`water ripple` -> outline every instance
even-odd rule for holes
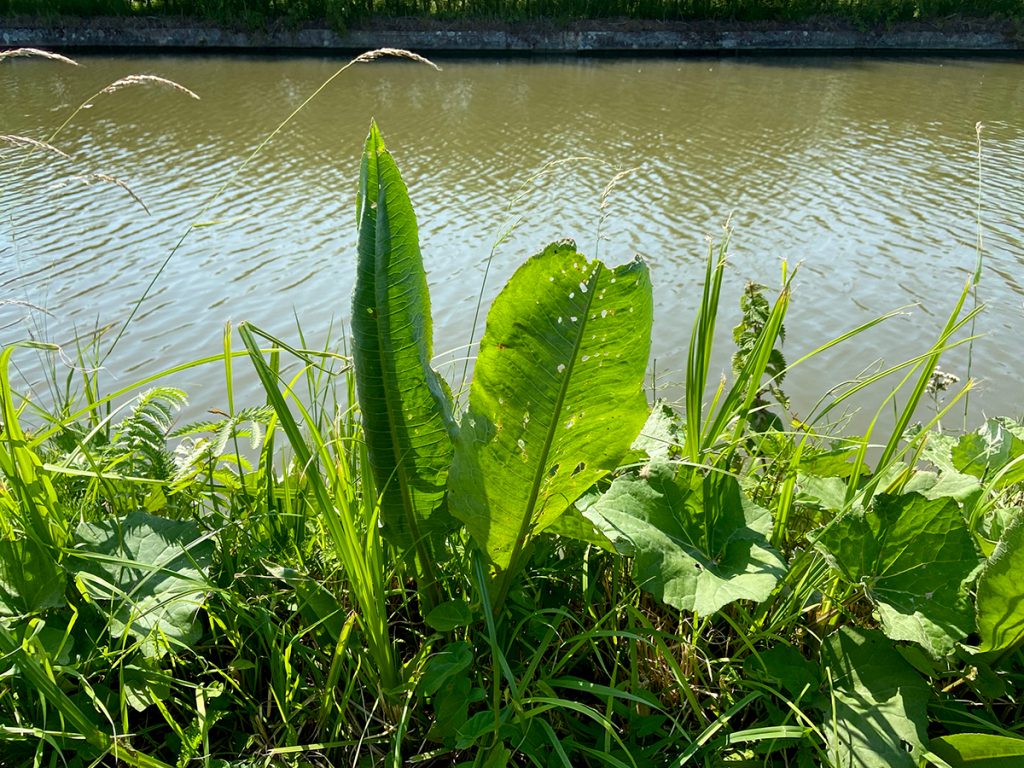
[[[572,235],[584,252],[620,262],[642,253],[654,270],[658,377],[682,370],[690,320],[695,312],[708,232],[719,238],[727,220],[734,229],[721,349],[714,364],[727,371],[732,308],[744,279],[777,286],[783,259],[799,265],[786,348],[792,357],[892,307],[917,303],[913,318],[883,325],[852,352],[812,361],[786,379],[795,401],[805,410],[836,377],[853,376],[876,357],[906,358],[929,345],[977,260],[979,170],[975,124],[982,121],[981,215],[984,249],[980,297],[990,308],[979,322],[973,369],[989,379],[974,403],[980,410],[1016,413],[1022,287],[1024,191],[1019,181],[1024,154],[1024,80],[1019,62],[813,59],[449,61],[441,75],[403,62],[384,62],[338,79],[241,171],[247,157],[290,111],[341,65],[337,60],[193,57],[87,58],[76,72],[28,60],[0,70],[0,131],[46,139],[74,108],[106,84],[133,71],[167,76],[201,93],[199,103],[159,89],[130,89],[96,98],[54,140],[71,160],[0,147],[0,261],[4,296],[45,306],[52,319],[19,305],[0,306],[0,334],[13,341],[41,323],[53,338],[70,339],[78,328],[122,324],[162,264],[165,270],[107,367],[125,377],[173,364],[217,346],[222,323],[247,319],[287,338],[294,333],[293,311],[315,344],[332,320],[346,321],[355,263],[354,199],[360,141],[372,115],[379,121],[413,195],[432,297],[438,350],[464,345],[491,250],[487,301],[523,260],[550,240]],[[222,370],[192,377],[198,387],[221,387]],[[148,215],[125,190],[94,175],[115,176],[145,203]],[[42,376],[42,368],[26,359],[21,368],[29,379]],[[948,365],[964,374],[965,353],[957,349]],[[523,221],[496,247],[506,228]]]

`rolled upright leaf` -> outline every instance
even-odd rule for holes
[[[641,260],[613,269],[579,254],[571,240],[552,245],[519,268],[491,307],[471,387],[469,410],[460,426],[449,485],[451,512],[462,520],[499,575],[496,603],[500,602],[531,538],[552,524],[585,491],[616,466],[645,422],[648,409],[642,386],[648,360],[653,306],[648,268]]]
[[[451,519],[444,510],[445,484],[453,450],[448,428],[451,418],[450,394],[444,382],[430,367],[432,336],[429,295],[418,242],[417,225],[405,185],[376,125],[372,123],[362,159],[357,209],[359,224],[358,270],[352,310],[353,351],[356,386],[374,478],[381,497],[382,532],[403,554],[417,549],[424,567],[429,567],[431,538],[448,529]]]

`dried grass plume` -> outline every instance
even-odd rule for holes
[[[153,75],[145,75],[137,74],[121,78],[111,83],[100,91],[101,94],[106,94],[113,93],[124,88],[139,85],[149,84],[150,83],[169,87],[185,94],[196,100],[201,99],[198,95],[188,88],[174,81],[161,77]]]
[[[18,48],[5,51],[0,51],[0,61],[8,58],[21,57],[37,57],[69,64],[75,66],[79,66],[77,62],[69,58],[62,55],[34,48]]]

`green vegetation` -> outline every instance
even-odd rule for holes
[[[285,343],[248,324],[225,330],[223,351],[104,395],[98,369],[73,368],[50,407],[17,390],[9,376],[15,355],[58,352],[40,341],[6,344],[0,356],[0,766],[125,765],[147,768],[356,765],[575,766],[1006,766],[1024,756],[1024,588],[1024,424],[996,418],[963,435],[938,426],[970,384],[942,405],[937,392],[951,384],[937,365],[973,320],[968,283],[930,347],[911,360],[837,387],[801,422],[788,415],[783,376],[809,356],[847,344],[886,316],[849,331],[788,365],[781,353],[791,274],[773,301],[756,285],[742,295],[731,381],[709,382],[728,242],[709,252],[686,364],[684,404],[648,403],[644,392],[653,310],[648,269],[642,260],[614,268],[579,253],[571,240],[551,244],[523,264],[492,303],[468,393],[455,393],[433,368],[430,305],[413,208],[395,161],[372,124],[360,164],[351,356]],[[202,365],[223,368],[228,408],[214,420],[174,427],[185,394],[160,382],[176,370]],[[824,427],[853,395],[882,387],[880,410],[864,434],[834,434]],[[233,385],[242,367],[256,372],[267,401],[242,408]],[[883,440],[874,435],[881,413],[895,414],[896,429]],[[925,424],[915,416],[931,398],[936,411]]]
[[[940,20],[959,15],[981,18],[996,16],[1019,18],[1022,10],[1019,0],[977,0],[969,4],[954,0],[634,0],[625,3],[620,0],[0,0],[0,14],[95,16],[150,16],[191,17],[219,22],[241,22],[246,24],[325,22],[340,26],[372,18],[416,17],[442,19],[475,19],[504,21],[621,18],[659,20],[716,19],[797,21],[820,16],[871,24],[910,20]]]

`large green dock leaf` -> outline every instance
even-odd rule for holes
[[[653,306],[648,268],[640,260],[612,269],[579,254],[571,240],[553,244],[524,264],[515,274],[493,304],[481,344],[470,395],[470,405],[459,431],[449,485],[452,513],[464,521],[473,538],[502,577],[497,603],[502,600],[509,573],[514,573],[531,538],[555,522],[575,500],[616,465],[644,424],[648,410],[642,386],[648,360]]]
[[[404,553],[417,549],[425,567],[431,556],[430,538],[448,530],[451,519],[444,510],[444,492],[453,449],[448,429],[451,417],[450,395],[445,384],[430,366],[432,339],[429,295],[419,247],[416,219],[404,183],[376,125],[372,123],[362,159],[357,210],[359,221],[358,271],[352,309],[353,353],[357,390],[374,478],[381,496],[382,533]]]
[[[835,768],[913,768],[919,764],[918,757],[925,745],[929,689],[927,684],[907,663],[889,641],[878,631],[843,628],[828,637],[822,645],[821,657],[831,682],[829,695],[820,705],[825,713],[825,731],[828,739],[830,763]]]

